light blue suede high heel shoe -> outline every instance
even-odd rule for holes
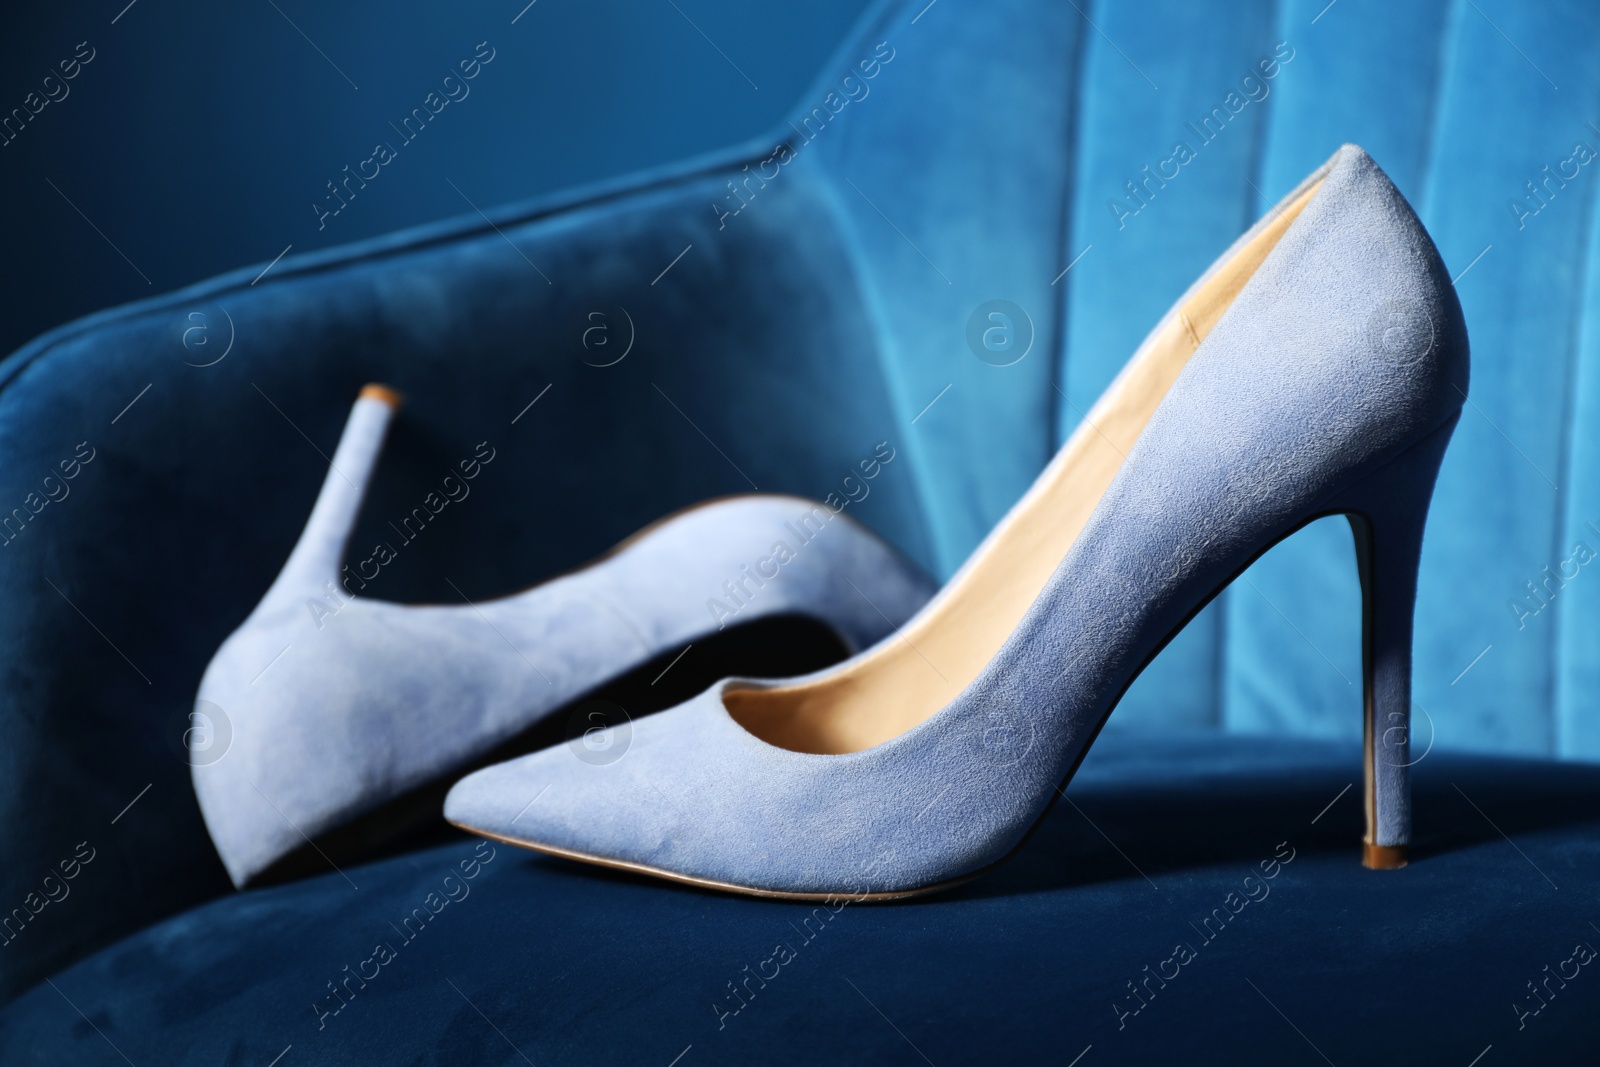
[[[1193,614],[1271,545],[1321,515],[1350,517],[1365,596],[1366,865],[1402,865],[1410,827],[1407,757],[1412,615],[1423,526],[1437,470],[1466,392],[1469,347],[1459,306],[1437,251],[1405,200],[1361,148],[1346,146],[1238,241],[1168,313],[1031,489],[942,592],[896,636],[834,668],[786,682],[730,680],[637,726],[628,755],[609,767],[589,767],[558,747],[485,769],[456,784],[445,802],[449,821],[488,837],[568,857],[727,890],[802,898],[902,896],[955,884],[1006,858],[1053,803],[1131,681]]]
[[[292,851],[445,775],[456,774],[553,711],[651,660],[717,633],[735,604],[737,624],[794,615],[825,625],[850,652],[869,646],[911,616],[933,593],[933,583],[865,527],[822,504],[777,494],[730,497],[687,509],[640,532],[591,565],[511,596],[457,606],[403,605],[357,595],[365,582],[340,564],[399,397],[382,386],[368,386],[356,402],[304,532],[283,569],[251,616],[220,647],[201,680],[190,737],[192,777],[206,825],[234,884],[242,886]]]

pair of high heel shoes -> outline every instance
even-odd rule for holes
[[[708,887],[767,896],[889,898],[940,889],[978,875],[1013,852],[1060,794],[1128,685],[1186,621],[1270,546],[1322,515],[1349,517],[1364,595],[1366,866],[1402,866],[1410,833],[1408,736],[1412,619],[1424,520],[1443,454],[1465,398],[1469,351],[1462,314],[1438,252],[1408,204],[1365,151],[1346,145],[1232,245],[1168,312],[1027,493],[930,603],[925,585],[892,551],[856,525],[777,583],[765,610],[809,613],[864,649],[836,666],[784,682],[728,678],[683,704],[632,723],[629,750],[614,762],[582,760],[563,744],[478,770],[454,784],[443,805],[447,820],[477,834],[544,852]],[[304,596],[334,577],[360,495],[328,479],[305,536],[263,604],[217,654],[199,693],[233,714],[237,757],[194,771],[205,820],[235,881],[242,883],[288,847],[451,769],[631,663],[694,638],[706,581],[767,548],[764,525],[796,507],[793,499],[734,498],[664,521],[589,569],[477,609],[401,607],[355,599],[266,690],[250,677],[308,624]],[[388,408],[362,400],[333,462],[359,485],[371,465]],[[543,679],[510,646],[538,650]]]

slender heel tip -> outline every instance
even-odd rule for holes
[[[1408,862],[1408,846],[1386,846],[1363,843],[1363,866],[1368,869],[1377,870],[1391,870],[1405,867]]]
[[[394,408],[399,408],[403,400],[402,394],[390,387],[379,383],[371,383],[364,386],[361,390],[358,398],[378,400]]]

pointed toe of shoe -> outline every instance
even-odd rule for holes
[[[533,779],[520,768],[521,759],[485,768],[468,775],[451,787],[444,801],[443,814],[448,822],[463,829],[488,836],[506,838],[512,836],[524,812],[520,811],[532,798],[515,801],[523,785]]]
[[[685,704],[632,722],[599,743],[583,737],[478,771],[458,781],[445,798],[444,817],[459,828],[507,843],[569,858],[692,882],[718,882],[727,877],[718,853],[729,838],[727,822],[706,808],[708,774],[714,774],[712,753],[722,748],[731,723],[721,708],[719,685]]]
[[[449,791],[444,804],[445,820],[462,829],[518,846],[599,862],[624,865],[649,864],[658,860],[674,835],[674,812],[659,799],[650,804],[650,789],[623,757],[613,764],[589,760],[581,746],[562,744],[509,762],[488,767],[463,778]]]
[[[823,897],[901,891],[937,881],[942,860],[915,843],[892,849],[884,837],[900,824],[862,793],[863,759],[821,757],[771,748],[748,734],[726,713],[721,697],[730,680],[675,708],[640,719],[604,760],[578,743],[564,744],[476,772],[457,783],[445,800],[445,817],[458,827],[500,841],[564,857],[704,887],[763,895]],[[933,778],[913,797],[912,812],[925,810],[944,788]],[[810,817],[831,800],[842,803],[843,813],[821,824]]]

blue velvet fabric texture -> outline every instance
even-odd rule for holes
[[[123,1063],[108,1041],[136,1064],[235,1064],[300,1063],[603,1064],[692,1064],[915,1064],[1005,1061],[1020,1063],[1102,1063],[1322,1063],[1313,1046],[1335,1064],[1468,1063],[1492,1043],[1487,1063],[1576,1063],[1595,1034],[1591,964],[1570,964],[1576,944],[1600,945],[1582,889],[1600,876],[1600,768],[1437,752],[1417,766],[1419,847],[1425,860],[1397,874],[1363,871],[1352,847],[1361,829],[1357,753],[1341,743],[1172,731],[1158,739],[1108,729],[1063,801],[1012,863],[956,892],[902,904],[802,905],[706,893],[495,846],[491,860],[474,839],[348,871],[358,891],[336,874],[217,900],[138,934],[35,988],[0,1015],[0,1061],[10,1065]],[[1519,1024],[1539,1003],[1526,988],[1565,967],[1580,974]],[[94,861],[77,881],[108,876]],[[1474,804],[1517,842],[1508,845]]]
[[[718,221],[732,180],[771,155],[786,126],[733,152],[489,213],[515,247],[475,215],[338,252],[288,256],[251,287],[281,243],[263,228],[218,262],[260,261],[205,287],[53,332],[0,366],[0,509],[41,507],[0,550],[1,907],[16,907],[86,839],[115,878],[78,880],[69,906],[48,906],[0,959],[0,995],[10,995],[109,941],[227,890],[173,744],[204,662],[247,612],[292,543],[326,463],[313,446],[331,449],[352,390],[376,377],[428,398],[401,421],[357,543],[370,540],[486,436],[505,443],[502,483],[485,482],[393,568],[394,598],[495,595],[577,564],[649,520],[695,499],[750,487],[823,496],[883,438],[903,452],[855,513],[933,570],[947,574],[1025,487],[1148,326],[1228,239],[1345,140],[1366,145],[1420,212],[1454,277],[1474,343],[1475,388],[1442,475],[1422,568],[1415,681],[1424,718],[1416,743],[1590,759],[1600,756],[1600,580],[1571,563],[1575,539],[1600,549],[1600,315],[1600,187],[1593,164],[1567,166],[1600,97],[1600,14],[1591,3],[1484,0],[1079,3],[885,3],[837,51],[794,115],[810,114],[883,41],[896,50],[865,98],[842,109],[738,215]],[[1355,745],[1360,723],[1358,593],[1346,530],[1314,525],[1265,557],[1151,666],[1116,716],[1127,724],[1306,733]],[[1025,308],[1036,338],[1029,356],[1004,369],[974,359],[962,332],[978,303],[999,298]],[[1250,101],[1142,206],[1125,193],[1232,90]],[[622,304],[640,325],[637,349],[610,373],[583,364],[586,314]],[[231,314],[237,347],[211,369],[183,341],[196,312],[217,328]],[[303,144],[307,132],[276,108],[251,130],[272,145]],[[539,157],[513,138],[494,189],[515,189]],[[63,241],[50,261],[63,279],[111,272]],[[1294,51],[1254,100],[1242,79],[1282,41]],[[117,175],[104,138],[85,138],[78,171]],[[156,78],[138,113],[156,115],[174,95]],[[147,124],[125,123],[113,144],[132,152]],[[263,160],[244,157],[223,172],[256,175]],[[136,217],[117,191],[97,207]],[[552,390],[514,427],[509,421],[548,384]]]

